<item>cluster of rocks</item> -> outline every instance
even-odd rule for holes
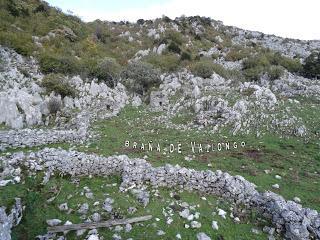
[[[285,55],[293,58],[297,56],[303,59],[309,56],[312,51],[320,49],[320,41],[314,40],[310,41],[291,39],[287,39],[272,35],[265,34],[260,32],[240,29],[236,27],[230,27],[225,31],[234,36],[232,40],[234,44],[245,45],[251,43],[259,44],[274,51],[279,52]]]
[[[7,127],[19,130],[6,130],[0,132],[0,152],[10,147],[14,148],[21,147],[29,147],[52,143],[79,141],[83,141],[88,135],[88,129],[91,122],[97,119],[105,119],[117,115],[124,106],[129,103],[129,98],[123,85],[119,83],[115,88],[111,89],[104,83],[86,82],[76,75],[68,80],[79,96],[73,98],[67,96],[63,98],[52,93],[48,97],[40,86],[43,76],[40,72],[37,62],[32,58],[28,59],[7,48],[0,47],[0,55],[3,60],[0,75],[0,82],[2,83],[0,89],[0,107],[2,111],[0,118],[0,124],[4,123]],[[62,107],[60,111],[54,116],[51,115],[49,109],[49,101],[54,97],[59,101]],[[54,127],[45,129],[23,129],[21,128],[36,126],[47,126],[54,121]],[[136,105],[141,104],[141,99],[134,98],[132,103]]]
[[[15,203],[10,212],[11,213],[7,215],[6,210],[4,207],[0,207],[0,239],[5,240],[11,240],[11,229],[19,224],[22,218],[22,214],[23,208],[21,204],[21,199],[17,198],[16,197],[15,202]]]
[[[308,239],[312,237],[320,238],[320,217],[318,212],[308,208],[304,208],[299,204],[292,201],[287,201],[279,195],[271,192],[260,193],[255,189],[255,185],[249,182],[240,176],[232,176],[226,172],[222,172],[218,170],[214,172],[209,170],[203,171],[198,171],[181,167],[179,165],[173,166],[168,164],[162,167],[154,167],[143,159],[131,159],[124,155],[120,156],[103,157],[91,154],[89,155],[79,152],[47,148],[35,153],[14,153],[0,158],[3,163],[3,170],[8,174],[3,174],[1,178],[8,178],[10,173],[17,175],[10,177],[16,177],[19,173],[11,171],[22,165],[26,166],[30,171],[43,170],[49,173],[48,176],[56,171],[63,174],[78,175],[85,175],[89,176],[96,175],[104,176],[109,175],[121,175],[123,181],[120,187],[120,191],[126,191],[135,187],[138,188],[146,183],[156,187],[173,187],[185,190],[191,190],[222,197],[239,204],[244,204],[252,208],[256,208],[264,217],[271,220],[278,231],[283,231],[288,239]],[[140,190],[133,192],[145,205],[148,198],[148,193]],[[111,205],[109,200],[106,205]]]
[[[43,43],[51,40],[52,39],[56,38],[57,36],[61,36],[66,38],[70,40],[71,41],[75,41],[78,37],[73,31],[72,29],[64,25],[60,28],[58,28],[51,31],[46,35],[41,37],[39,36],[32,36],[32,39],[36,46],[40,48],[41,48],[43,47]]]
[[[157,111],[162,110],[165,114],[157,117],[157,121],[164,123],[166,127],[184,130],[194,128],[201,129],[206,126],[212,126],[211,132],[218,132],[223,128],[228,127],[233,135],[240,133],[245,134],[253,133],[258,136],[270,130],[282,134],[306,137],[310,132],[301,118],[294,115],[289,107],[287,109],[288,104],[299,104],[298,100],[292,99],[287,100],[282,97],[306,96],[318,99],[318,94],[319,82],[295,76],[289,73],[284,77],[274,81],[271,85],[270,81],[236,83],[225,79],[217,74],[213,74],[210,78],[204,79],[200,77],[195,77],[186,70],[173,74],[162,75],[162,83],[157,91],[152,91],[150,97],[150,105],[151,109]],[[174,124],[171,119],[185,112],[193,114],[192,122],[183,124]],[[297,79],[297,83],[293,83],[293,79]]]

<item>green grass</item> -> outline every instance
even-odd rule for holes
[[[1,189],[0,204],[10,206],[13,202],[14,197],[21,197],[26,208],[24,212],[24,217],[21,223],[18,227],[14,228],[13,235],[13,239],[34,239],[35,236],[46,233],[46,219],[58,218],[64,222],[68,220],[74,223],[81,223],[80,214],[76,211],[81,203],[89,203],[89,216],[95,212],[99,212],[104,220],[110,219],[110,214],[105,212],[101,209],[101,205],[107,196],[114,199],[115,203],[113,204],[114,212],[119,216],[127,218],[152,214],[153,219],[140,225],[136,223],[130,233],[121,232],[120,235],[125,238],[134,237],[134,239],[174,239],[176,234],[180,233],[183,239],[194,239],[197,233],[201,231],[205,232],[214,239],[219,236],[225,239],[264,239],[267,237],[263,234],[257,235],[251,233],[251,228],[261,228],[261,222],[258,223],[255,213],[250,213],[244,217],[241,224],[234,224],[232,219],[228,215],[225,220],[213,212],[217,213],[217,208],[221,208],[230,213],[230,204],[212,196],[204,196],[208,199],[204,200],[199,198],[199,194],[187,192],[175,192],[180,197],[180,201],[170,197],[170,193],[175,191],[167,189],[159,189],[159,196],[151,195],[150,202],[146,208],[139,204],[132,194],[118,193],[118,187],[121,182],[120,177],[111,177],[80,178],[80,185],[72,184],[69,177],[55,177],[48,182],[45,186],[41,185],[41,175],[34,177],[26,177],[24,185],[11,185]],[[196,206],[195,211],[200,212],[200,218],[197,220],[202,223],[201,229],[188,229],[184,228],[184,224],[189,222],[178,215],[178,207],[180,202],[186,202],[190,205]],[[169,210],[170,208],[175,210],[172,217],[173,221],[172,225],[167,225],[166,219],[162,213],[163,209]],[[98,233],[106,239],[111,239],[114,232],[108,229],[101,228]],[[89,187],[92,191],[94,195],[94,199],[88,199],[81,194],[85,186]],[[74,210],[69,214],[59,211],[58,206],[68,201],[68,207]],[[213,231],[210,224],[213,220],[217,221],[219,226],[219,231]],[[126,212],[129,207],[136,207],[138,211],[131,215]],[[165,236],[159,237],[155,234],[158,230],[162,230],[166,232]],[[66,236],[70,239],[78,239],[73,231]],[[53,196],[57,196],[53,202],[48,203],[45,201]],[[100,206],[92,206],[95,201],[100,201]],[[160,218],[158,222],[154,219]],[[116,186],[112,185],[116,182]]]
[[[226,171],[233,175],[242,175],[248,180],[256,184],[259,191],[269,190],[279,193],[287,199],[291,199],[296,196],[301,198],[303,206],[319,210],[320,196],[318,190],[320,186],[318,169],[320,169],[319,141],[311,139],[307,142],[300,138],[292,137],[283,138],[278,135],[270,133],[258,138],[252,135],[230,136],[226,130],[219,134],[213,134],[205,130],[194,130],[181,131],[167,128],[154,119],[162,114],[161,112],[149,112],[143,107],[138,108],[126,107],[119,116],[96,123],[91,129],[100,135],[91,142],[76,146],[77,150],[107,156],[115,154],[126,154],[131,157],[141,157],[148,156],[147,160],[155,166],[162,166],[167,163],[202,170],[209,169]],[[90,203],[90,214],[97,212],[101,213],[101,209],[93,207],[93,202],[98,201],[102,203],[108,194],[116,200],[114,206],[119,216],[130,217],[125,210],[130,206],[134,206],[139,209],[133,216],[150,214],[161,219],[154,227],[155,219],[140,225],[136,225],[130,233],[120,233],[123,238],[134,237],[134,239],[173,239],[178,232],[185,239],[194,239],[196,234],[201,231],[205,232],[214,239],[221,235],[226,239],[266,239],[265,234],[255,235],[251,233],[251,228],[260,228],[268,224],[253,213],[246,216],[240,224],[234,224],[229,217],[225,220],[211,214],[218,207],[227,211],[230,207],[229,203],[214,196],[207,196],[207,202],[200,199],[199,194],[186,192],[178,193],[183,201],[200,206],[197,210],[200,214],[201,229],[194,230],[184,228],[185,221],[174,213],[172,225],[167,225],[162,214],[162,209],[168,207],[173,200],[169,195],[170,191],[178,191],[174,189],[160,189],[160,197],[151,195],[151,202],[146,208],[142,207],[131,194],[118,193],[118,188],[121,181],[120,177],[107,177],[81,178],[79,187],[72,183],[69,176],[61,177],[56,175],[45,186],[41,185],[41,173],[34,177],[24,177],[24,184],[10,185],[1,189],[0,200],[0,205],[10,207],[14,202],[14,197],[21,197],[26,207],[22,223],[13,230],[13,239],[32,239],[37,235],[46,233],[46,219],[58,218],[64,221],[69,220],[76,224],[83,221],[76,211],[69,214],[63,213],[58,210],[58,205],[67,201],[70,208],[77,210],[79,204],[86,202]],[[245,147],[236,149],[191,154],[190,141],[195,141],[199,143],[220,142],[247,142]],[[126,140],[147,144],[150,140],[161,145],[161,153],[155,151],[149,152],[138,149],[126,148],[124,144]],[[170,143],[182,143],[182,153],[163,151],[168,148]],[[80,194],[84,186],[88,186],[94,193],[94,200],[87,199]],[[193,118],[186,113],[172,119],[177,123],[187,123]],[[311,121],[319,114],[311,109],[299,113]],[[100,229],[99,233],[108,240],[114,233],[107,229]],[[218,221],[219,231],[213,231],[210,226],[212,220]],[[71,144],[53,144],[45,147],[61,147],[67,150]],[[60,192],[54,202],[46,203],[47,199],[55,195]],[[156,235],[157,230],[162,230],[167,233],[161,237]],[[41,147],[23,149],[25,151],[38,151]],[[193,161],[187,161],[184,158],[189,155],[194,155]],[[67,239],[76,239],[75,233],[69,233]],[[280,184],[280,189],[276,190],[271,187],[276,183]],[[106,187],[107,183],[116,183],[118,186]],[[282,175],[281,181],[275,178],[275,174]],[[109,219],[110,215],[104,213],[103,220]],[[271,170],[270,174],[264,173],[266,169]],[[9,148],[8,152],[17,151],[21,149],[13,150]],[[66,200],[71,195],[70,199]]]
[[[219,134],[213,134],[209,132],[193,130],[183,131],[168,129],[153,120],[155,115],[159,115],[161,113],[150,113],[143,109],[127,108],[118,117],[98,123],[94,128],[100,134],[100,138],[89,144],[88,148],[80,147],[79,150],[101,154],[106,156],[114,154],[126,154],[132,157],[141,157],[148,156],[147,160],[155,166],[161,166],[168,163],[201,170],[208,169],[208,164],[212,164],[211,170],[219,169],[235,175],[238,174],[243,176],[248,180],[256,184],[259,190],[271,190],[283,195],[286,199],[291,199],[296,196],[300,197],[304,206],[310,207],[319,210],[320,195],[317,190],[320,186],[319,173],[315,173],[320,169],[319,144],[315,139],[307,143],[303,139],[294,137],[282,138],[274,134],[267,134],[259,138],[251,135],[231,136],[226,132]],[[218,151],[214,152],[192,153],[190,145],[192,141],[199,143],[237,142],[239,146],[241,142],[245,142],[246,146],[242,148]],[[161,152],[128,148],[124,146],[125,141],[131,141],[131,147],[133,142],[148,144],[151,139],[155,143],[159,143],[162,148]],[[167,152],[164,156],[164,148],[169,149],[170,142],[176,145],[182,143],[182,154],[176,152],[172,153]],[[193,155],[196,157],[191,161],[185,161],[184,156]],[[276,183],[280,184],[280,189],[276,190],[271,187]],[[275,179],[275,175],[281,175],[283,179],[279,180]],[[271,170],[271,174],[265,174],[264,170]],[[175,121],[185,121],[176,116]]]

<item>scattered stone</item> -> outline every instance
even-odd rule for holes
[[[83,203],[78,210],[78,213],[83,214],[87,214],[88,210],[89,210],[89,206],[88,203]]]
[[[62,221],[58,219],[48,219],[50,220],[46,220],[46,223],[50,226],[56,226],[62,223]]]
[[[98,213],[94,213],[91,217],[93,222],[100,222],[101,220],[101,215]]]
[[[158,230],[157,233],[158,237],[159,236],[165,235],[165,232],[161,230]]]
[[[194,228],[200,228],[201,227],[201,223],[197,221],[191,221],[191,227]]]
[[[218,209],[218,215],[225,219],[226,219],[226,216],[227,212],[222,209]]]
[[[251,232],[255,234],[260,234],[260,231],[258,229],[253,228],[252,227]]]
[[[211,240],[211,238],[209,236],[202,232],[201,232],[197,234],[197,240]]]
[[[68,204],[66,203],[62,203],[64,204],[60,204],[58,208],[59,208],[60,211],[68,211],[69,207],[68,209]]]
[[[293,198],[294,202],[299,203],[301,203],[301,199],[299,197],[295,197]]]
[[[212,225],[211,225],[213,230],[218,230],[219,229],[218,224],[216,221],[212,221]]]
[[[128,224],[125,225],[125,232],[130,232],[132,229],[132,225],[128,223]]]

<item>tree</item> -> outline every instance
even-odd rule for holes
[[[122,77],[124,81],[124,83],[128,88],[130,90],[136,93],[143,95],[153,86],[154,86],[160,83],[160,72],[156,69],[154,68],[152,64],[144,62],[133,62],[129,64],[128,65],[126,69],[126,70],[121,73]]]

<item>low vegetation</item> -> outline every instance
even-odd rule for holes
[[[69,96],[74,97],[76,96],[76,92],[73,87],[69,84],[68,80],[62,75],[58,74],[48,74],[42,81],[42,86],[45,87],[48,93],[54,92],[55,93],[61,95],[61,97]]]
[[[257,81],[263,74],[267,74],[272,80],[281,76],[283,72],[282,69],[286,68],[289,72],[296,73],[300,73],[302,69],[302,65],[298,59],[293,59],[285,57],[278,53],[274,53],[269,51],[265,51],[267,52],[257,54],[250,57],[244,60],[243,65],[243,69],[245,77],[249,80],[253,81]]]
[[[160,84],[160,72],[156,69],[154,68],[152,64],[144,62],[134,62],[129,64],[128,64],[127,68],[121,73],[121,76],[124,81],[124,83],[130,91],[141,95],[145,95],[146,92],[152,87],[158,84]]]
[[[305,63],[303,66],[303,71],[305,76],[311,78],[320,78],[320,52],[313,52],[310,56],[306,58]]]

